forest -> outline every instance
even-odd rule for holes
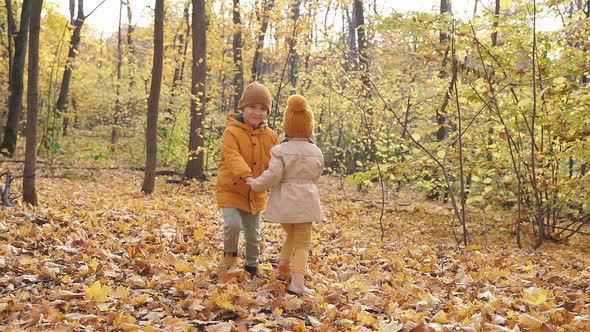
[[[450,0],[434,1],[430,11],[396,11],[390,0],[119,0],[117,6],[118,26],[109,34],[85,22],[110,1],[67,0],[69,15],[63,15],[56,0],[5,0],[0,12],[0,168],[0,326],[2,330],[249,331],[590,331],[590,168],[590,0],[467,0],[468,8],[455,8]],[[267,125],[283,137],[283,114],[289,95],[305,95],[315,116],[314,140],[325,156],[325,169],[318,186],[326,221],[314,226],[307,281],[314,294],[302,296],[289,295],[273,272],[282,236],[278,226],[263,224],[260,279],[246,275],[220,276],[214,273],[222,248],[222,222],[215,198],[217,173],[227,116],[236,113],[242,90],[253,80],[268,86],[273,98]],[[150,24],[138,25],[137,17],[148,13]],[[137,12],[137,3],[146,4],[143,12]]]

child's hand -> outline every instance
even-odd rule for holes
[[[254,180],[254,178],[252,177],[246,177],[244,180],[247,184],[251,186],[251,185]]]

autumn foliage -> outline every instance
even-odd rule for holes
[[[133,331],[590,331],[590,260],[588,244],[590,217],[590,171],[589,72],[590,1],[477,1],[468,19],[451,11],[449,0],[440,0],[440,11],[394,12],[383,8],[393,1],[330,0],[200,1],[158,0],[158,39],[151,24],[136,25],[135,1],[120,1],[118,31],[102,35],[84,22],[90,10],[64,16],[53,1],[44,1],[40,18],[38,53],[27,59],[31,69],[25,70],[26,3],[7,0],[0,11],[0,102],[1,137],[0,188],[0,331],[63,331],[109,330]],[[264,224],[260,276],[252,280],[246,273],[217,275],[217,265],[222,249],[222,225],[213,187],[225,123],[245,82],[260,80],[270,89],[274,102],[267,123],[283,137],[283,110],[291,93],[304,94],[316,118],[314,139],[325,155],[326,167],[319,188],[327,221],[315,227],[306,286],[316,291],[311,295],[292,297],[273,273],[283,233],[275,226]],[[152,91],[150,121],[146,117],[150,88],[162,76],[161,89]],[[150,181],[141,194],[141,170],[149,170]],[[163,50],[162,65],[153,67],[154,49]],[[546,19],[556,20],[561,26],[547,30]],[[145,0],[143,14],[155,12]],[[146,161],[146,146],[150,146],[149,168]]]
[[[568,244],[546,244],[538,250],[516,249],[513,238],[512,220],[503,213],[473,213],[473,245],[459,249],[451,235],[456,225],[449,207],[409,192],[391,195],[386,204],[384,241],[380,241],[378,192],[361,193],[331,177],[324,178],[320,186],[327,221],[315,227],[310,262],[309,286],[316,293],[301,297],[285,294],[286,285],[274,278],[273,267],[281,241],[282,232],[271,224],[263,224],[261,278],[252,279],[244,272],[224,278],[216,276],[216,265],[222,251],[221,217],[214,201],[214,186],[210,183],[167,184],[166,177],[158,177],[157,190],[151,197],[140,193],[141,173],[121,171],[69,171],[40,179],[40,207],[33,208],[21,205],[0,211],[0,326],[6,331],[95,330],[152,331],[290,331],[580,331],[590,329],[589,256],[583,238],[573,237]]]

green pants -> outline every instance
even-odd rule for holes
[[[236,208],[222,208],[222,214],[224,222],[223,233],[224,231],[224,253],[238,253],[238,247],[240,234],[243,228],[245,241],[245,255],[246,265],[250,267],[257,267],[260,253],[261,228],[260,224],[261,220],[261,213],[253,214],[242,211]]]

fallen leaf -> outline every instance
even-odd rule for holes
[[[95,281],[90,287],[85,287],[85,299],[89,300],[93,300],[97,302],[105,302],[110,300],[108,296],[111,292],[111,288],[109,286],[103,285],[99,281]]]

